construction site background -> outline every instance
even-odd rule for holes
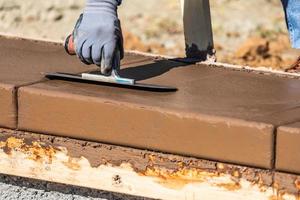
[[[280,0],[210,0],[215,44],[217,51],[218,61],[236,64],[255,66],[263,66],[272,67],[278,69],[284,69],[295,61],[300,52],[290,48],[284,17],[282,6]],[[139,0],[124,0],[122,5],[119,9],[119,14],[122,21],[122,26],[125,39],[125,48],[128,50],[136,50],[158,54],[177,56],[184,56],[184,41],[179,0],[147,0],[147,2]],[[84,6],[85,0],[52,0],[48,1],[28,0],[0,0],[0,32],[19,35],[27,37],[40,38],[55,40],[63,40],[68,33],[71,32],[78,15],[81,13]]]

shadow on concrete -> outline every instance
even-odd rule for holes
[[[178,62],[177,59],[170,59],[168,60],[158,60],[153,63],[149,64],[141,65],[133,67],[126,68],[120,70],[120,75],[127,78],[134,79],[137,81],[145,80],[148,79],[159,76],[169,71],[174,68],[180,67],[184,67],[189,65],[193,63],[183,62]]]
[[[11,197],[7,199],[31,199],[35,200],[58,199],[64,199],[97,200],[101,199],[104,200],[152,200],[147,198],[142,197],[138,197],[117,193],[113,193],[105,191],[98,190],[68,185],[37,180],[33,179],[7,175],[0,174],[0,199],[6,199],[7,196]],[[18,196],[18,198],[14,197]]]

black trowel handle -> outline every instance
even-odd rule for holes
[[[69,55],[76,55],[74,43],[74,39],[72,34],[70,34],[66,39],[64,45],[64,47],[66,51]]]

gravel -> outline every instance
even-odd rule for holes
[[[150,200],[150,199],[139,197],[130,196],[122,194],[113,193],[97,190],[92,189],[66,185],[62,184],[53,183],[31,179],[5,175],[0,174],[0,199],[11,200]]]

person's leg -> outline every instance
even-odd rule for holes
[[[293,48],[295,48],[300,49],[300,0],[281,0],[284,8],[287,26],[289,31],[291,43]]]

